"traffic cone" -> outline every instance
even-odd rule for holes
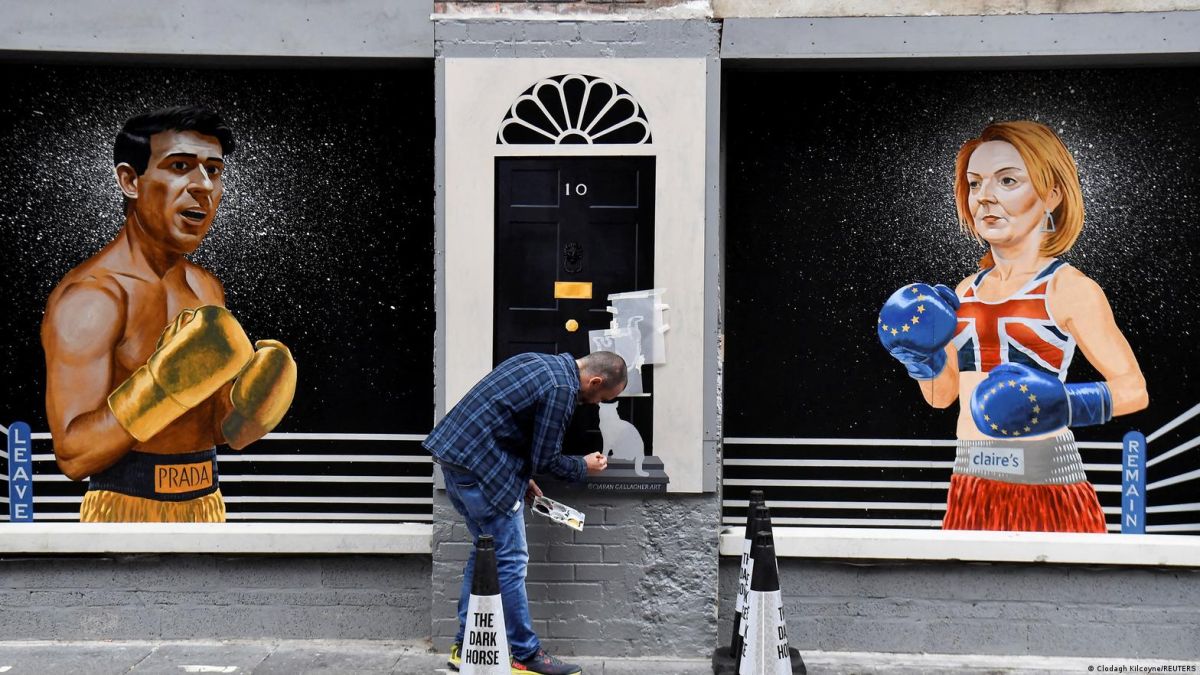
[[[764,504],[755,507],[753,531],[747,534],[748,544],[747,565],[740,603],[740,611],[741,617],[731,642],[732,655],[736,663],[740,657],[748,628],[746,620],[749,602],[749,596],[755,563],[753,548],[753,542],[757,533],[765,531],[769,533],[773,533],[769,508]]]
[[[731,638],[729,646],[719,645],[712,655],[713,675],[731,675],[736,673],[738,660],[744,635],[744,627],[742,619],[750,586],[752,571],[752,563],[751,552],[754,534],[761,529],[770,529],[769,521],[765,526],[759,520],[764,516],[769,518],[763,490],[751,490],[747,512],[746,526],[738,579],[738,588],[734,604],[734,618]]]
[[[492,535],[481,535],[477,541],[471,593],[468,604],[460,670],[465,675],[509,675],[511,658],[507,638],[502,599],[500,592],[494,543]]]
[[[789,648],[776,560],[771,530],[762,530],[756,535],[752,551],[753,571],[747,607],[743,620],[746,630],[737,675],[806,675],[806,668],[797,650]]]

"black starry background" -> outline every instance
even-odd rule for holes
[[[388,433],[426,433],[432,424],[433,256],[433,77],[430,69],[190,69],[150,67],[0,64],[6,91],[0,102],[0,238],[5,315],[0,421],[27,420],[36,431],[45,430],[43,356],[38,335],[46,298],[61,276],[109,242],[121,225],[121,200],[112,175],[112,140],[124,121],[136,113],[171,105],[199,102],[219,112],[233,130],[238,148],[228,162],[225,195],[211,232],[191,258],[224,282],[228,305],[253,339],[276,338],[290,345],[299,365],[299,386],[294,404],[277,431]]]
[[[953,438],[958,409],[934,410],[925,404],[916,386],[877,341],[874,328],[879,308],[894,289],[916,280],[953,286],[976,269],[984,249],[958,230],[953,197],[953,164],[958,147],[992,121],[1032,118],[1053,128],[1072,152],[1082,178],[1086,219],[1082,236],[1065,258],[1102,286],[1147,378],[1151,402],[1147,411],[1119,418],[1104,427],[1075,429],[1082,440],[1118,440],[1131,428],[1148,434],[1200,402],[1195,344],[1200,331],[1200,290],[1193,260],[1199,248],[1195,214],[1200,213],[1199,71],[1191,69],[950,72],[731,72],[724,80],[727,153],[725,435],[765,437]],[[1077,349],[1069,382],[1100,379]],[[1200,423],[1192,421],[1187,439],[1200,433]]]

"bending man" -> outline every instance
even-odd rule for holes
[[[612,352],[597,352],[578,360],[568,354],[524,353],[508,359],[480,381],[435,427],[423,444],[442,467],[448,498],[465,520],[473,539],[488,533],[495,541],[500,587],[514,670],[549,675],[575,675],[581,668],[563,662],[545,653],[532,627],[525,586],[528,557],[522,502],[542,493],[531,477],[534,472],[549,474],[576,483],[607,468],[607,459],[599,452],[583,457],[562,455],[562,437],[577,404],[594,404],[619,396],[627,382],[626,363]],[[459,626],[449,665],[458,669],[475,558],[473,549],[466,562],[458,610]]]

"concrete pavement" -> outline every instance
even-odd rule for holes
[[[112,674],[175,675],[194,673],[229,673],[261,675],[364,674],[445,675],[445,654],[432,653],[428,642],[285,640],[258,639],[237,641],[0,641],[0,675]],[[1174,672],[1198,672],[1200,663],[1137,658],[1008,656],[831,652],[804,652],[804,658],[810,675],[874,674],[927,675],[1015,673],[1020,675],[1116,672],[1135,672],[1158,666],[1175,666]],[[662,660],[600,657],[572,657],[590,675],[706,675],[712,671],[707,658]]]

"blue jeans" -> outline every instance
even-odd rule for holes
[[[507,633],[511,653],[517,659],[527,659],[540,649],[540,643],[532,627],[525,584],[529,556],[525,532],[523,509],[519,502],[516,509],[500,513],[485,499],[476,479],[468,474],[459,473],[443,467],[447,494],[453,506],[464,518],[473,540],[484,534],[490,534],[494,539],[499,581]],[[459,625],[455,640],[459,644],[463,643],[467,608],[471,592],[476,552],[472,547],[463,572],[463,580],[458,607]]]

